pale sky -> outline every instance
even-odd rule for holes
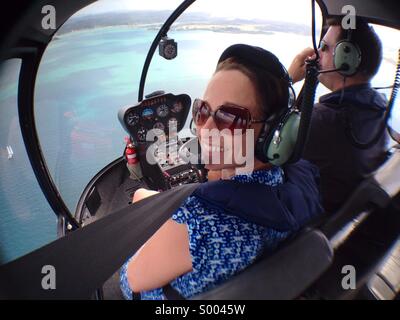
[[[290,21],[295,23],[310,24],[311,18],[311,0],[197,0],[186,12],[195,11],[207,12],[213,16],[217,16],[239,18],[257,18],[269,20]],[[174,10],[183,0],[148,0],[144,1],[132,0],[101,0],[83,9],[78,15],[101,13],[113,11],[148,10]],[[320,16],[319,9],[317,6],[317,15]]]

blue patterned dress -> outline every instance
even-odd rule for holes
[[[185,223],[188,229],[190,254],[191,252],[193,270],[173,280],[170,285],[185,298],[189,298],[212,288],[223,282],[247,267],[266,249],[272,250],[283,240],[289,236],[289,232],[281,232],[249,222],[239,217],[226,214],[223,210],[209,207],[195,196],[190,196],[177,211],[173,214],[172,219],[178,223]],[[270,170],[259,170],[247,175],[237,175],[231,179],[243,183],[257,183],[275,186],[283,183],[283,170],[279,167],[274,167]],[[121,267],[120,280],[121,289],[126,299],[132,299],[132,293],[127,280],[127,266],[130,259]],[[141,300],[161,300],[165,299],[162,288],[141,292]]]

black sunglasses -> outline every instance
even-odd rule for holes
[[[329,45],[323,40],[322,39],[319,46],[319,50],[322,50],[320,51],[324,52],[329,50]]]
[[[211,108],[207,102],[200,99],[195,99],[193,105],[192,112],[193,116],[193,120],[196,126],[200,126],[204,125],[210,116],[212,117],[218,129],[218,130],[229,129],[233,133],[234,129],[244,130],[250,127],[251,123],[265,123],[269,121],[263,120],[252,119],[250,111],[246,108],[239,106],[231,104],[225,104],[218,107],[216,111],[212,111]]]

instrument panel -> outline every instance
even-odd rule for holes
[[[185,94],[177,95],[170,94],[165,94],[161,91],[157,91],[138,104],[121,109],[118,114],[119,120],[124,128],[130,135],[137,148],[143,179],[150,188],[154,190],[165,190],[183,184],[202,181],[202,175],[200,171],[180,157],[179,152],[182,142],[179,138],[178,133],[184,127],[191,105],[191,100],[189,96]]]
[[[137,144],[154,143],[154,136],[160,137],[163,136],[168,140],[168,136],[174,132],[179,132],[183,127],[186,121],[191,105],[191,99],[187,94],[176,95],[170,94],[161,94],[147,98],[136,105],[124,108],[120,110],[118,116],[121,123],[126,130]]]

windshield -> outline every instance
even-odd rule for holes
[[[23,140],[19,123],[18,102],[18,81],[20,73],[21,59],[11,59],[0,64],[0,264],[13,260],[51,241],[56,239],[56,218],[38,184],[30,163]]]
[[[147,2],[103,0],[88,6],[70,18],[56,34],[46,50],[39,68],[35,90],[35,115],[41,146],[53,179],[72,213],[84,188],[94,175],[112,161],[121,156],[125,145],[124,139],[126,135],[117,119],[118,110],[122,107],[137,103],[139,82],[142,69],[150,45],[162,24],[181,1],[145,1]],[[173,25],[167,36],[178,42],[178,57],[172,60],[166,60],[159,55],[157,50],[149,70],[145,88],[145,95],[159,89],[176,94],[187,93],[193,99],[201,96],[214,69],[219,56],[226,47],[234,43],[245,43],[261,46],[275,53],[287,67],[301,49],[312,46],[311,35],[311,6],[309,0],[294,1],[290,0],[275,1],[251,0],[245,2],[198,0]],[[374,80],[374,85],[386,86],[392,84],[394,73],[393,42],[390,37],[398,31],[389,30],[390,35],[382,37],[385,57],[380,71]],[[321,14],[317,6],[317,40],[322,22]],[[317,96],[326,93],[326,88],[319,86]],[[302,86],[299,82],[295,87],[298,92]],[[189,118],[184,131],[188,134]],[[400,118],[397,110],[395,118]]]

